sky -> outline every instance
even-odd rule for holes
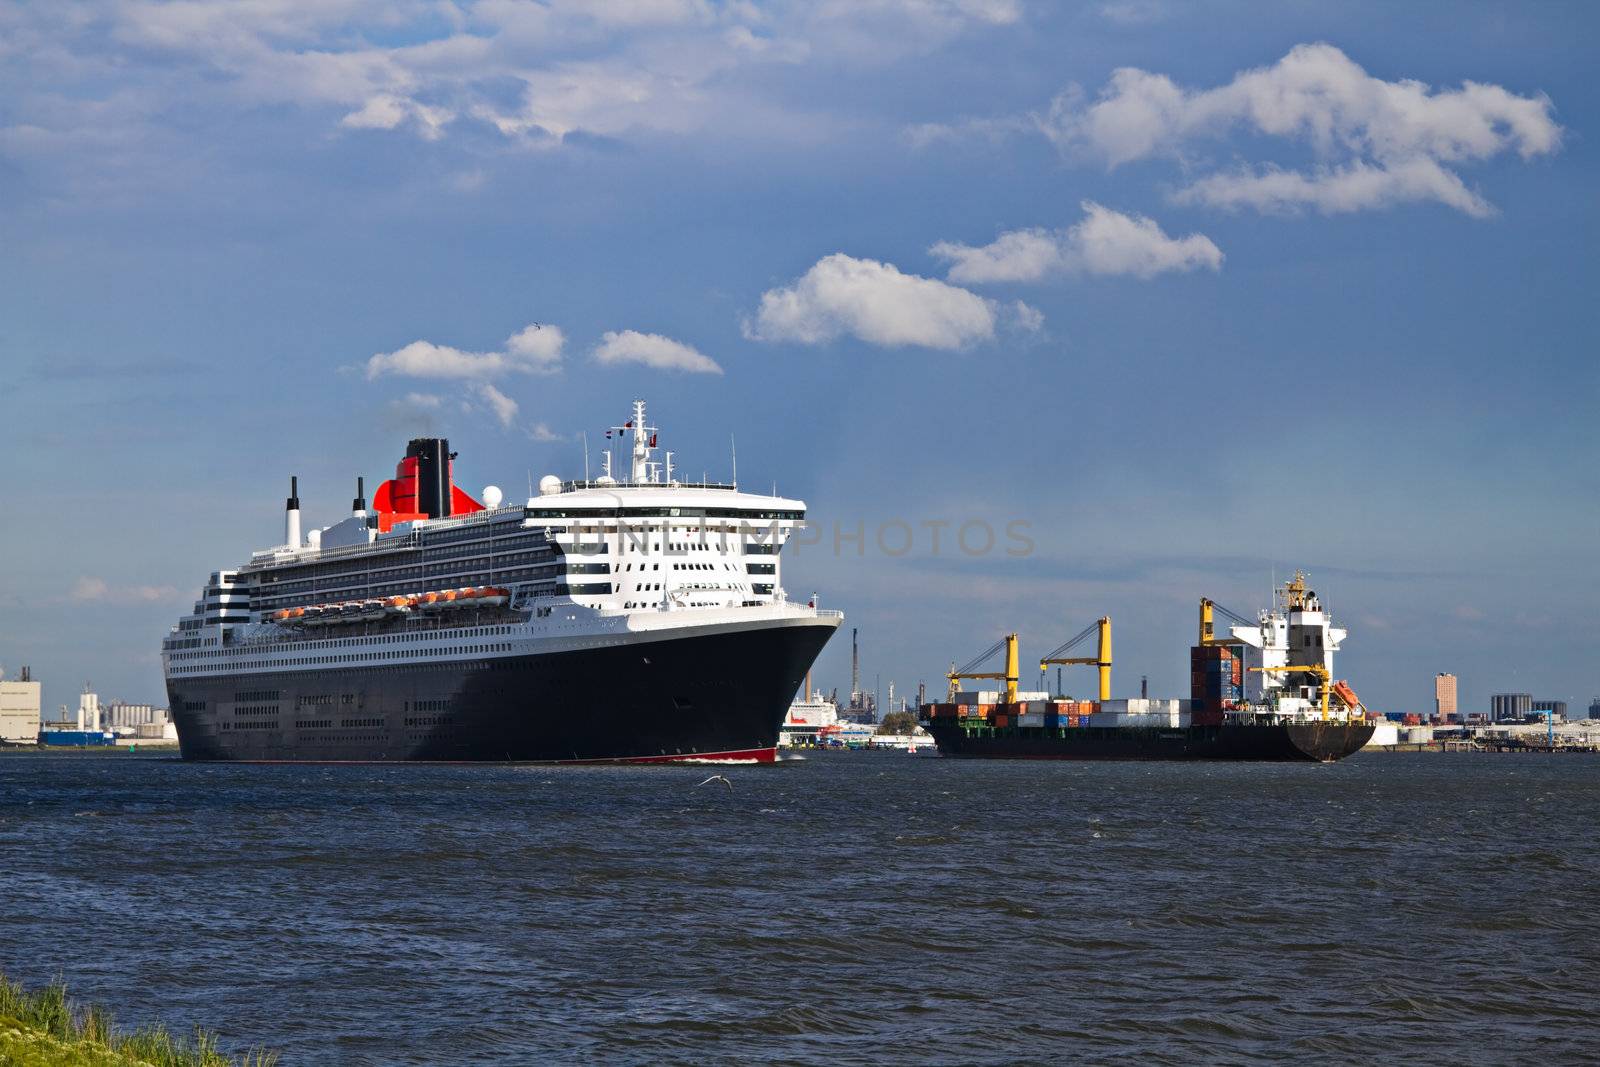
[[[468,490],[496,483],[513,500],[544,473],[573,477],[640,396],[686,473],[728,477],[734,441],[743,487],[804,498],[815,526],[786,557],[785,584],[859,626],[866,687],[943,690],[943,671],[1017,630],[1026,662],[1106,613],[1114,617],[1117,692],[1181,695],[1200,596],[1249,615],[1298,567],[1351,635],[1337,667],[1372,708],[1429,712],[1436,672],[1456,672],[1466,711],[1507,690],[1584,704],[1600,689],[1600,502],[1599,99],[1593,67],[1600,11],[1586,4],[909,0],[756,4],[735,0],[240,0],[0,3],[0,388],[8,461],[0,465],[0,664],[43,679],[47,714],[90,682],[104,699],[163,702],[158,645],[209,574],[279,540],[288,476],[298,475],[308,525],[343,518],[358,474],[374,486],[417,434],[448,436]],[[848,632],[818,662],[819,687],[849,687]]]

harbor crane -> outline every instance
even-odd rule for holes
[[[1012,632],[969,662],[961,670],[956,670],[954,664],[947,674],[949,682],[949,700],[954,702],[958,681],[962,679],[987,679],[1000,680],[1005,683],[1005,704],[1016,704],[1019,678],[1018,635]],[[1003,648],[1005,652],[1005,672],[986,672],[976,670]]]
[[[1111,620],[1110,616],[1104,616],[1040,659],[1040,671],[1044,672],[1050,664],[1071,665],[1076,664],[1091,665],[1098,667],[1099,699],[1104,702],[1111,698],[1112,639]],[[1091,635],[1097,633],[1098,637],[1095,656],[1067,657],[1063,654],[1071,651]]]

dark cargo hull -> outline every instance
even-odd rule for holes
[[[691,758],[771,759],[780,727],[796,689],[835,627],[831,625],[791,625],[668,638],[613,647],[473,661],[168,680],[168,691],[184,758],[203,760],[288,761],[652,761]]]
[[[1234,725],[1157,728],[1082,727],[1058,729],[1040,727],[978,728],[970,730],[949,719],[925,721],[924,725],[935,738],[942,755],[950,757],[1079,760],[1182,760],[1329,761],[1341,759],[1360,749],[1371,738],[1374,726],[1364,723],[1316,723],[1269,725]]]

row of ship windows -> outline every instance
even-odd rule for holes
[[[236,722],[224,722],[220,724],[220,730],[276,729],[280,728],[279,722],[275,719],[270,721]],[[339,728],[365,728],[382,727],[386,725],[383,718],[342,719],[337,724]],[[296,729],[311,729],[334,728],[335,724],[330,718],[318,720],[295,720]]]
[[[306,707],[329,707],[339,704],[348,706],[356,702],[357,694],[310,694],[297,697],[296,702],[296,710]]]
[[[371,662],[404,656],[409,657],[418,655],[437,656],[511,651],[510,643],[495,643],[413,650],[398,649],[327,656],[295,657],[258,664],[262,666],[282,666]],[[173,673],[193,673],[197,671],[208,669],[206,665],[174,667]],[[245,667],[257,664],[247,664],[239,665]]]
[[[184,660],[286,651],[317,650],[339,647],[353,647],[439,639],[457,640],[462,638],[509,634],[514,627],[507,625],[473,627],[459,630],[429,630],[372,637],[342,638],[323,641],[307,641],[283,643],[269,642],[236,644],[227,649],[196,653],[187,653],[170,657],[175,660]]]
[[[237,705],[234,709],[234,715],[246,717],[271,715],[276,716],[279,711],[279,705],[274,704],[266,705]]]
[[[527,560],[552,557],[554,549],[545,541],[542,532],[523,538],[501,538],[490,544],[444,548],[426,547],[419,552],[414,548],[404,551],[404,555],[396,558],[396,551],[380,551],[362,560],[340,560],[321,563],[268,568],[243,576],[235,589],[253,580],[265,584],[279,584],[290,581],[367,573],[401,574],[418,572],[419,566],[435,560],[477,554],[498,558]]]
[[[555,564],[535,567],[515,568],[494,568],[466,573],[441,570],[424,579],[388,580],[372,583],[358,580],[345,585],[307,582],[288,583],[259,593],[256,600],[260,605],[279,606],[296,603],[295,598],[310,595],[333,599],[407,594],[416,592],[419,580],[446,586],[454,586],[505,583],[533,583],[554,581],[562,571]]]
[[[665,507],[625,507],[598,509],[526,508],[525,513],[528,518],[569,518],[599,520],[634,517],[681,518],[699,518],[703,517],[776,520],[798,520],[804,517],[803,511],[762,511],[721,508]]]
[[[415,727],[445,725],[453,725],[457,722],[454,716],[444,715],[432,716],[409,717],[404,719],[404,725],[408,727]]]
[[[555,556],[555,548],[545,544],[534,545],[513,543],[500,546],[480,545],[407,554],[400,558],[386,558],[390,554],[385,553],[358,560],[347,560],[317,565],[302,565],[265,570],[243,578],[234,591],[248,584],[281,584],[292,581],[383,575],[401,576],[420,574],[422,567],[442,561],[477,555],[498,560],[517,561],[548,561]]]

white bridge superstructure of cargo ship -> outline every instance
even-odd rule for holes
[[[1240,644],[1245,668],[1244,701],[1235,713],[1249,716],[1264,715],[1285,721],[1365,719],[1365,712],[1344,683],[1333,682],[1334,659],[1349,631],[1335,626],[1314,591],[1307,588],[1304,574],[1298,574],[1275,591],[1273,607],[1260,611],[1256,625],[1231,625],[1230,636]]]
[[[781,582],[781,552],[805,515],[802,500],[742,492],[735,484],[679,482],[670,452],[656,460],[657,429],[647,425],[644,401],[635,401],[629,421],[606,432],[632,442],[628,475],[615,479],[609,450],[601,478],[573,482],[547,475],[526,504],[503,505],[497,488],[485,488],[481,505],[454,486],[448,443],[420,438],[368,508],[359,487],[349,518],[301,536],[298,491],[287,500],[284,544],[254,553],[239,569],[214,571],[201,599],[162,644],[163,665],[185,754],[206,758],[313,759],[673,759],[727,755],[768,759],[790,697],[843,614],[788,599]]]

